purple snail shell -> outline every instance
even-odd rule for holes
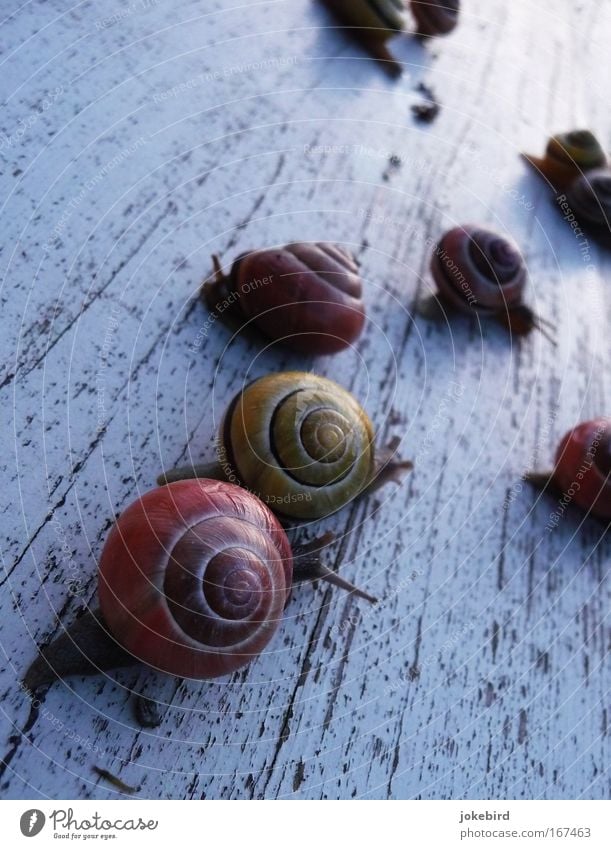
[[[490,230],[472,225],[452,228],[442,238],[432,256],[431,270],[441,296],[458,309],[467,312],[473,309],[480,313],[498,314],[521,303],[527,278],[526,266],[518,247],[510,240]]]

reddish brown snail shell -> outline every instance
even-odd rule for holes
[[[454,30],[458,22],[460,7],[460,0],[411,0],[410,7],[416,22],[417,33],[421,35],[430,36],[445,35]]]
[[[123,512],[108,535],[99,564],[100,611],[90,612],[39,654],[27,673],[24,684],[33,691],[61,676],[92,673],[140,661],[168,674],[202,680],[226,675],[249,663],[266,647],[279,625],[294,580],[324,579],[373,602],[375,598],[356,588],[320,562],[319,551],[333,539],[329,534],[299,549],[291,548],[287,535],[272,512],[256,496],[232,484],[214,480],[196,479],[172,483],[146,493]]]
[[[528,333],[534,328],[539,329],[550,341],[554,342],[542,325],[552,326],[550,322],[535,315],[523,302],[527,273],[525,262],[517,246],[510,240],[488,229],[473,225],[465,225],[446,232],[434,250],[431,262],[431,271],[438,289],[437,300],[442,304],[467,313],[473,310],[480,316],[494,318],[518,336]]]
[[[550,487],[561,493],[565,500],[571,501],[595,517],[605,520],[611,520],[611,419],[603,417],[581,423],[566,434],[561,441],[556,452],[554,470],[544,473],[535,472],[526,474],[526,480],[541,488]]]
[[[217,256],[213,257],[216,271],[214,279],[204,284],[203,294],[209,308],[223,315],[230,306],[232,316],[253,324],[269,338],[303,353],[331,354],[353,345],[362,332],[365,319],[365,309],[362,297],[362,284],[355,259],[349,252],[333,243],[292,243],[280,248],[259,250],[243,254],[235,260],[228,275],[223,275]]]

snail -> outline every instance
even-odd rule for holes
[[[417,33],[424,36],[434,36],[447,34],[454,30],[458,22],[460,4],[459,0],[411,0],[410,7],[416,21]]]
[[[402,73],[402,66],[392,55],[385,44],[390,38],[403,30],[405,25],[403,0],[322,0],[335,16],[346,28],[352,37],[358,40],[373,57],[378,60],[389,75],[395,77]]]
[[[354,344],[363,330],[365,310],[362,298],[362,284],[355,259],[349,252],[334,244],[321,243],[293,243],[281,248],[255,251],[243,254],[234,261],[228,275],[223,274],[218,257],[214,255],[215,277],[204,284],[202,294],[212,312],[228,314],[221,306],[229,303],[232,316],[253,324],[271,339],[280,341],[288,347],[304,353],[330,354]]]
[[[581,227],[607,248],[611,248],[611,169],[607,168],[591,170],[577,178],[566,191],[566,195],[560,195],[556,199],[567,218],[571,211]]]
[[[528,334],[534,327],[555,344],[545,327],[553,328],[552,323],[536,315],[522,302],[527,278],[526,265],[518,247],[510,240],[488,229],[473,225],[464,225],[446,232],[434,250],[431,262],[431,271],[438,290],[436,297],[422,305],[424,315],[429,312],[428,305],[450,307],[465,312],[473,310],[480,316],[493,318],[518,335]]]
[[[249,663],[267,646],[279,625],[294,581],[324,579],[374,603],[376,598],[358,589],[321,563],[319,552],[334,539],[330,533],[300,548],[292,548],[285,531],[271,511],[251,493],[230,483],[198,479],[176,482],[147,492],[122,513],[108,535],[99,563],[98,590],[100,609],[86,614],[40,653],[26,674],[24,683],[30,691],[70,674],[91,674],[140,661],[168,674],[196,679],[207,679],[227,675]]]
[[[605,166],[607,162],[607,157],[602,147],[591,131],[587,130],[575,130],[555,135],[549,140],[544,157],[539,157],[528,154],[522,154],[523,158],[540,174],[549,182],[554,190],[565,189],[582,173]]]
[[[366,491],[398,478],[402,471],[412,468],[412,463],[393,460],[396,443],[376,454],[373,427],[369,417],[350,393],[331,380],[306,372],[285,372],[265,376],[249,384],[238,393],[229,406],[221,425],[217,446],[218,463],[190,466],[166,472],[158,479],[159,483],[196,477],[216,477],[240,484],[253,492],[275,512],[290,520],[318,519],[332,514]]]
[[[550,472],[530,472],[524,478],[535,486],[545,489],[550,487],[562,494],[563,502],[568,503],[572,501],[581,508],[596,517],[605,520],[611,520],[611,419],[603,417],[581,423],[566,434],[561,441],[556,452],[554,469]]]
[[[405,16],[406,8],[403,0],[321,0],[325,4],[353,37],[359,41],[372,56],[380,62],[389,75],[396,77],[402,73],[402,66],[389,51],[386,42],[395,35],[404,31],[406,24]],[[460,4],[458,0],[411,0],[411,10],[416,22],[415,34],[419,36],[443,35],[452,31],[457,25]]]

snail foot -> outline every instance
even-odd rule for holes
[[[24,685],[29,691],[34,692],[46,685],[70,675],[94,675],[106,670],[132,665],[137,662],[135,658],[123,649],[107,630],[99,610],[89,610],[46,647],[40,650],[39,655],[30,666],[23,681]]]

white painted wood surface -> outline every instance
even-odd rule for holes
[[[1,419],[3,424],[1,682],[2,797],[115,798],[121,793],[96,777],[91,766],[103,766],[151,798],[608,798],[610,793],[609,543],[600,527],[570,510],[553,533],[544,528],[554,504],[518,484],[526,468],[548,466],[560,435],[577,421],[610,411],[611,260],[593,244],[588,262],[540,183],[517,158],[519,149],[541,151],[550,132],[588,124],[611,146],[608,94],[611,5],[590,0],[466,0],[460,29],[426,47],[404,37],[393,48],[406,67],[403,79],[393,83],[334,29],[319,3],[291,0],[141,0],[103,4],[32,0],[0,25],[2,77],[2,252]],[[180,682],[140,668],[54,685],[36,710],[16,685],[37,649],[95,599],[96,562],[113,516],[153,483],[160,468],[210,454],[218,418],[244,377],[299,366],[341,379],[370,410],[382,438],[403,437],[401,451],[417,464],[405,483],[301,533],[332,529],[341,537],[328,556],[382,600],[375,610],[323,587],[298,589],[271,649],[242,674],[212,683]],[[356,353],[305,360],[211,328],[196,355],[191,349],[208,317],[195,295],[215,251],[228,263],[241,250],[300,238],[338,240],[359,254],[367,286],[368,326]],[[412,314],[416,299],[429,289],[427,239],[471,219],[513,234],[529,260],[531,304],[558,324],[562,344],[555,351],[540,335],[512,345],[502,330],[466,319],[435,326]],[[144,691],[164,704],[163,724],[153,733],[135,726],[130,691]],[[433,86],[444,108],[435,124],[419,127],[409,112],[421,80]]]

